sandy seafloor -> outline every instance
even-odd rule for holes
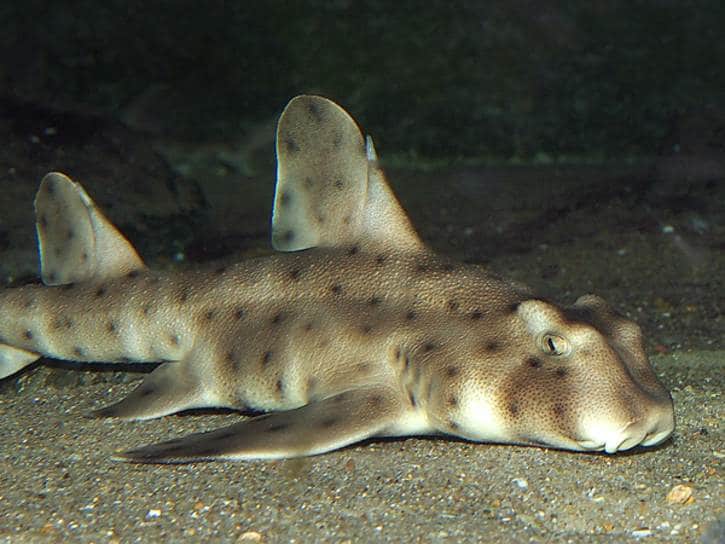
[[[669,207],[668,193],[680,191],[677,181],[658,196],[630,197],[639,173],[618,189],[596,168],[561,176],[561,171],[533,169],[520,179],[495,169],[399,175],[396,188],[425,239],[438,249],[470,261],[485,261],[496,271],[528,283],[567,303],[585,292],[596,291],[643,325],[654,366],[674,398],[677,421],[675,438],[656,448],[615,455],[574,453],[534,448],[475,444],[437,438],[373,441],[314,458],[273,462],[205,463],[173,466],[124,464],[110,460],[113,451],[235,422],[239,414],[190,414],[141,423],[91,419],[83,414],[123,397],[142,375],[137,373],[72,369],[49,360],[0,383],[0,542],[494,542],[724,542],[725,528],[722,460],[725,453],[722,430],[724,369],[725,229],[722,214],[722,178],[684,212]],[[31,169],[24,148],[2,152],[12,168],[2,174],[0,198],[4,282],[27,275],[33,266],[32,195],[41,171],[60,167],[93,179],[104,160],[119,161],[117,152],[88,147],[33,155]],[[253,253],[263,246],[273,177],[243,178],[220,168],[206,177],[190,168],[180,169],[214,190],[205,195],[206,216],[212,228],[198,236],[204,248],[223,240],[241,244],[239,254]],[[153,266],[172,266],[182,246],[152,220],[139,224],[155,204],[145,199],[145,216],[133,221],[120,205],[109,211]],[[124,176],[138,180],[136,170],[107,166],[121,200]],[[693,496],[683,504],[666,500],[676,485],[687,485]],[[143,163],[137,151],[120,159],[126,165]],[[150,180],[160,166],[144,170]],[[191,256],[178,266],[193,266]]]

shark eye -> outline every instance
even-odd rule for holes
[[[569,352],[570,348],[569,342],[564,337],[553,334],[548,333],[541,335],[539,342],[540,348],[545,354],[555,356],[565,355]]]

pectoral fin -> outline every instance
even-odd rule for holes
[[[131,420],[145,420],[164,416],[184,410],[208,406],[212,403],[205,402],[202,387],[198,380],[190,373],[191,364],[187,360],[183,361],[165,363],[153,370],[136,389],[125,398],[118,402],[95,411],[91,415],[95,417],[115,417]]]
[[[114,457],[120,460],[144,463],[182,463],[223,459],[234,460],[291,458],[319,454],[349,445],[369,437],[382,435],[404,416],[406,409],[395,391],[385,386],[378,386],[351,390],[304,406],[290,411],[259,416],[231,426],[209,432],[193,434],[182,438],[120,453]]]

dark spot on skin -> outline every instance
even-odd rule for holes
[[[73,348],[73,354],[79,357],[83,357],[85,353],[83,348],[77,346]]]
[[[372,330],[372,326],[368,324],[366,324],[361,327],[361,330],[364,335],[365,335],[369,334]]]
[[[235,364],[235,353],[232,351],[228,351],[225,355],[225,359],[227,363],[234,364]]]
[[[155,393],[155,388],[149,386],[140,391],[140,395],[143,399],[143,397],[147,397]]]
[[[112,321],[108,322],[108,323],[106,328],[109,333],[116,333],[117,329],[117,325]]]
[[[287,192],[282,192],[280,195],[280,204],[282,207],[286,207],[290,204],[291,200],[291,195]]]
[[[300,278],[301,270],[298,268],[296,268],[291,270],[289,274],[291,279],[294,281],[296,281]]]
[[[357,365],[357,369],[358,373],[363,374],[364,374],[368,372],[370,368],[370,364],[367,362],[362,362]]]
[[[435,343],[431,342],[427,342],[423,345],[423,349],[424,353],[427,353],[432,351],[436,349],[437,345]]]
[[[348,391],[349,392],[345,392],[341,393],[333,398],[332,401],[337,404],[341,403],[348,399],[350,392]]]
[[[57,246],[56,248],[55,246],[54,252],[56,256],[56,257],[60,257],[63,253],[63,248],[59,246]]]
[[[89,258],[89,257],[88,253],[84,251],[81,255],[81,259],[83,262],[87,262]]]
[[[384,264],[386,260],[386,256],[381,254],[380,254],[376,256],[375,260],[376,264],[380,265]]]
[[[148,316],[150,314],[151,310],[151,305],[149,304],[145,304],[142,308],[142,312],[144,316]]]
[[[357,246],[352,246],[348,251],[348,255],[351,256],[356,255],[359,251],[359,247]]]
[[[315,218],[317,222],[317,223],[321,225],[325,223],[325,216],[321,214],[317,214]]]
[[[413,408],[417,407],[417,401],[413,393],[412,392],[408,395],[409,402]]]
[[[304,326],[304,328],[303,328],[305,332],[309,332],[313,330],[314,326],[314,323],[312,322],[307,322]]]
[[[556,376],[561,379],[561,378],[565,378],[568,374],[568,370],[564,368],[557,368],[555,372]]]
[[[282,380],[280,379],[276,381],[275,387],[276,391],[280,396],[283,395],[284,384]]]
[[[235,319],[240,320],[244,317],[245,313],[243,309],[240,308],[235,311],[234,314]]]
[[[284,318],[284,314],[282,312],[278,312],[272,319],[271,322],[274,326],[282,322]]]
[[[321,421],[320,426],[322,428],[330,428],[336,424],[340,420],[336,417],[327,417]]]
[[[129,272],[128,273],[126,277],[130,279],[134,279],[139,277],[140,273],[138,270],[133,270]]]
[[[516,303],[511,303],[508,307],[508,309],[510,313],[514,313],[517,312],[520,302],[514,302]]]
[[[566,409],[564,405],[560,403],[555,403],[553,407],[553,411],[556,416],[560,418],[564,416],[566,412]]]
[[[295,237],[295,234],[293,230],[288,230],[286,231],[285,231],[282,237],[283,241],[288,243],[293,241]]]
[[[75,232],[71,229],[67,230],[66,239],[69,241],[75,238]]]
[[[448,423],[450,429],[454,430],[454,431],[459,429],[459,424],[452,420],[449,420]]]
[[[515,417],[517,416],[519,412],[519,408],[517,404],[515,403],[510,403],[507,405],[507,409],[510,415]]]
[[[262,363],[265,367],[271,360],[272,356],[272,351],[267,351],[263,354],[262,359]]]
[[[281,431],[285,430],[289,428],[289,424],[285,423],[278,423],[280,424],[273,425],[266,429],[267,432],[272,432],[272,433]]]
[[[373,296],[368,300],[368,304],[372,306],[376,306],[380,304],[381,302],[381,298],[377,296]]]
[[[27,330],[23,333],[24,338],[28,340],[32,340],[34,336],[32,332],[33,331]]]
[[[487,341],[485,345],[485,350],[489,352],[493,352],[501,350],[501,346],[498,342],[494,341]]]
[[[170,335],[169,338],[170,343],[175,346],[178,346],[180,343],[180,339],[178,335]]]
[[[104,287],[100,287],[96,290],[95,295],[95,296],[99,298],[105,296],[107,292],[107,289]]]
[[[479,320],[481,319],[483,315],[481,311],[479,310],[475,310],[470,314],[470,318],[474,320]]]
[[[333,294],[336,295],[340,295],[342,291],[342,289],[341,285],[337,284],[334,284],[330,289]]]
[[[179,296],[179,301],[180,303],[184,303],[188,300],[189,296],[189,292],[188,288],[184,288],[180,291]]]
[[[323,118],[322,113],[317,105],[313,102],[309,102],[307,105],[307,109],[311,117],[318,123],[322,122]]]
[[[291,153],[295,153],[299,151],[299,147],[295,141],[291,138],[286,138],[285,141],[285,145],[287,149],[287,151]]]
[[[371,396],[369,400],[369,406],[372,408],[379,408],[383,403],[384,398],[380,395],[376,394],[376,395]]]
[[[406,320],[411,321],[415,320],[417,316],[415,312],[411,310],[406,313],[405,318]]]
[[[456,397],[452,395],[448,397],[447,402],[447,406],[451,408],[454,408],[458,406],[458,401]]]
[[[202,317],[207,321],[211,321],[215,319],[216,315],[216,311],[211,309],[207,310],[206,310]]]
[[[454,311],[458,310],[459,306],[458,302],[457,302],[454,300],[449,300],[447,304],[449,310]]]
[[[447,366],[445,370],[445,374],[448,378],[452,378],[457,376],[460,374],[460,370],[458,367],[454,366]]]
[[[526,360],[526,363],[529,367],[534,368],[540,368],[542,365],[542,361],[539,359],[535,357],[531,357]]]
[[[55,330],[64,328],[67,329],[71,329],[74,323],[71,319],[65,316],[56,318],[52,323],[51,326]]]
[[[306,189],[310,189],[313,187],[314,183],[312,179],[308,177],[307,177],[303,182]]]
[[[349,215],[347,215],[343,218],[343,222],[345,225],[349,225],[351,223],[352,219],[353,218]]]
[[[334,183],[335,188],[339,190],[342,190],[344,186],[344,184],[343,180],[339,179],[337,179]]]

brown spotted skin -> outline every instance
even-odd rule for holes
[[[83,361],[162,362],[129,397],[96,413],[100,415],[142,420],[196,407],[225,407],[270,413],[228,427],[118,454],[119,459],[141,462],[183,462],[220,459],[271,459],[323,453],[370,437],[444,433],[476,441],[539,445],[579,451],[616,451],[662,443],[674,429],[672,400],[649,366],[637,325],[612,311],[598,296],[581,297],[572,307],[561,307],[538,298],[526,288],[493,275],[478,266],[461,264],[432,253],[419,240],[383,177],[370,139],[364,140],[353,120],[338,105],[319,97],[303,96],[292,99],[279,121],[277,147],[279,165],[272,242],[281,253],[225,267],[179,273],[148,271],[128,243],[101,214],[80,186],[59,173],[45,177],[36,202],[45,283],[56,286],[31,286],[0,292],[0,376],[9,375],[40,356]],[[57,258],[66,252],[72,262]]]

